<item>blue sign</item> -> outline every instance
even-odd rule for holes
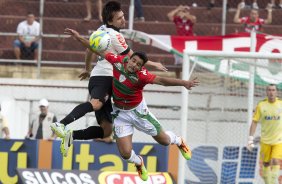
[[[242,184],[253,184],[250,180],[255,178],[256,168],[257,170],[258,149],[256,148],[250,153],[245,147],[233,146],[226,146],[222,147],[218,146],[198,146],[192,150],[193,158],[189,161],[187,163],[189,170],[187,174],[188,178],[185,182],[188,184],[218,184],[216,183],[225,184],[233,184],[237,183]],[[194,177],[189,176],[189,171],[193,173],[195,179],[190,179]],[[213,162],[215,164],[209,164]]]

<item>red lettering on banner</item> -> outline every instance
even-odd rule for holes
[[[127,45],[125,40],[123,36],[120,35],[122,34],[117,34],[116,36],[119,42],[122,46],[123,48],[127,49]]]
[[[237,51],[250,52],[250,46],[251,42],[249,33],[241,33],[239,34],[233,34],[222,36],[191,36],[187,37],[179,36],[171,36],[171,41],[172,47],[178,50],[182,53],[186,43],[186,45],[189,50],[189,44],[191,49],[201,50],[222,51]],[[277,53],[282,52],[282,37],[271,37],[267,35],[262,35],[258,34],[256,38],[257,38],[256,51],[259,52],[266,52],[270,53],[273,52]],[[194,48],[195,46],[196,44],[196,48]]]
[[[143,183],[142,179],[139,177],[137,171],[136,173],[130,172],[107,172],[108,171],[101,173],[101,175],[99,177],[99,182],[103,183],[112,184],[123,184],[132,183],[139,184]],[[173,183],[172,179],[168,173],[151,173],[149,176],[147,183],[158,184],[162,183],[165,184],[171,184]]]

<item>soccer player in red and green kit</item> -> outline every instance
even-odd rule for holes
[[[148,59],[145,53],[141,52],[134,52],[130,57],[126,56],[116,55],[107,51],[100,53],[93,51],[104,58],[113,65],[113,82],[112,87],[113,89],[112,94],[114,103],[112,113],[114,125],[114,134],[121,157],[129,163],[134,163],[137,169],[138,173],[142,180],[146,181],[148,178],[148,173],[144,165],[142,157],[140,155],[136,155],[132,147],[132,139],[134,128],[147,134],[152,136],[159,144],[167,146],[171,144],[177,145],[184,158],[190,160],[192,155],[191,151],[187,145],[184,142],[182,138],[176,135],[171,131],[164,131],[161,126],[161,125],[154,115],[150,112],[143,97],[143,89],[146,84],[157,84],[165,86],[184,86],[187,90],[200,84],[196,78],[192,80],[183,80],[157,76],[148,72],[144,66]],[[79,33],[71,29],[66,29],[64,33],[71,35],[85,46],[89,48],[89,41],[79,35]]]

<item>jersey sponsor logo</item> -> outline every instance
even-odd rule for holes
[[[117,34],[116,36],[119,42],[122,46],[123,48],[127,49],[127,45],[124,38],[121,34]]]
[[[265,116],[265,120],[280,120],[280,116]]]

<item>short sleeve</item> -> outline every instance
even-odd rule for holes
[[[19,23],[21,24],[18,24],[17,28],[17,32],[19,35],[23,35],[24,34],[23,23]]]
[[[144,85],[153,83],[154,78],[155,80],[156,75],[150,73],[144,68],[140,71],[139,76],[140,81],[144,84]]]
[[[128,49],[128,46],[122,34],[120,33],[115,34],[114,37],[113,35],[111,40],[112,42],[112,46],[115,51],[120,54],[121,53],[122,53]]]
[[[259,103],[256,107],[255,112],[253,116],[253,121],[259,122],[258,121],[260,120],[261,116],[260,107]]]

